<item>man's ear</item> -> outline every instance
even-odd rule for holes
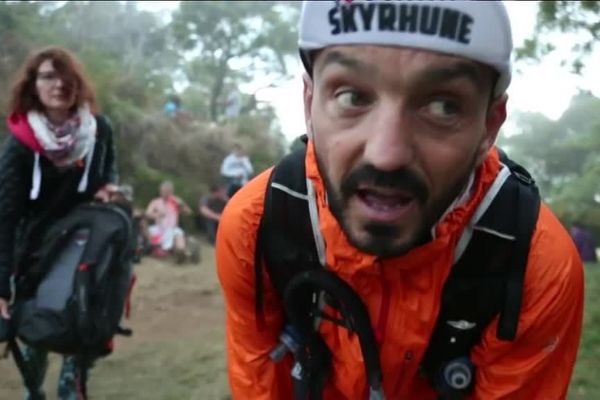
[[[303,93],[304,107],[305,121],[306,131],[309,139],[313,140],[312,117],[312,111],[311,109],[313,97],[313,80],[307,73],[303,73]]]
[[[501,127],[505,121],[507,115],[506,108],[508,96],[504,94],[501,96],[492,100],[488,109],[486,117],[486,130],[484,136],[481,141],[478,150],[477,165],[480,165],[485,159],[489,151],[495,143]]]

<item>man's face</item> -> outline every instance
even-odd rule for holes
[[[304,95],[307,129],[314,142],[320,172],[325,181],[330,207],[352,244],[362,251],[384,257],[403,254],[426,238],[429,231],[464,188],[473,169],[483,162],[505,117],[505,97],[490,103],[494,76],[491,69],[469,60],[420,50],[379,46],[339,46],[325,49],[315,59],[312,81],[306,77]]]

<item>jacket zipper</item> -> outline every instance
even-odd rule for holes
[[[384,270],[383,265],[380,261],[377,261],[380,271],[380,283],[382,290],[382,295],[379,312],[377,325],[375,331],[375,335],[380,351],[382,346],[385,335],[389,314],[390,303],[391,299],[391,295],[390,291],[389,284],[385,278]]]
[[[379,358],[381,363],[382,346],[384,341],[389,314],[391,295],[389,285],[385,278],[383,266],[382,262],[378,260],[376,264],[379,268],[380,286],[381,284],[382,293],[378,316],[378,320],[374,332],[380,356]],[[365,399],[370,400],[370,389],[368,383],[366,388],[365,386]]]

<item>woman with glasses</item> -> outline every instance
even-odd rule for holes
[[[48,227],[80,203],[98,198],[106,201],[114,189],[117,177],[112,129],[107,119],[99,114],[94,91],[79,62],[69,51],[58,47],[50,47],[33,53],[18,72],[9,96],[7,127],[9,134],[0,155],[0,317],[9,319],[9,300],[13,294],[11,290],[11,278],[17,282],[16,296],[21,296],[21,282],[27,283],[27,269],[36,262],[34,250]],[[78,356],[65,356],[59,380],[58,399],[65,400],[85,398],[85,378],[92,361]],[[36,373],[35,385],[30,385],[26,399],[43,399],[42,385],[47,365],[47,352],[26,346],[23,351],[25,361]]]

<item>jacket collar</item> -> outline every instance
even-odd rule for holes
[[[392,263],[402,269],[408,269],[415,268],[429,262],[443,254],[451,261],[454,248],[463,230],[493,182],[500,169],[500,164],[497,150],[493,147],[483,163],[474,172],[470,186],[450,208],[433,229],[433,240],[414,248],[404,255],[384,261],[387,263]],[[324,239],[326,247],[327,264],[331,269],[341,272],[350,273],[360,270],[367,270],[378,262],[377,257],[360,251],[351,245],[341,227],[328,206],[324,183],[318,169],[313,142],[308,141],[305,163],[307,177],[313,184],[319,215],[320,231]]]

